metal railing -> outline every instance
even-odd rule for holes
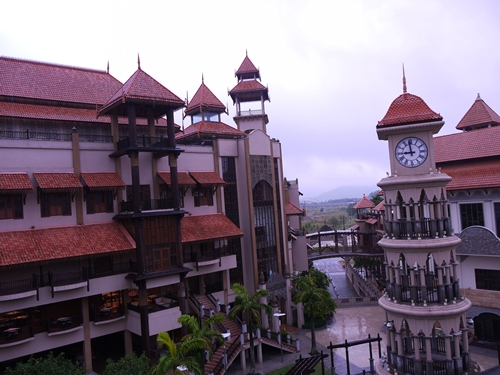
[[[0,296],[10,295],[15,294],[27,292],[34,290],[38,290],[38,284],[36,275],[33,275],[33,278],[18,280],[2,282],[0,284]]]
[[[79,315],[67,316],[62,316],[58,318],[51,318],[47,320],[47,332],[51,333],[55,332],[68,330],[82,325],[82,316],[80,313]]]
[[[240,352],[242,348],[240,343],[239,340],[235,339],[228,348],[226,348],[227,366],[231,364],[233,359]],[[213,371],[213,375],[219,375],[224,373],[225,372],[224,357],[222,357],[220,361],[215,366]]]
[[[452,226],[450,218],[444,218],[436,219],[424,218],[419,220],[413,219],[386,220],[385,225],[388,237],[398,239],[408,239],[431,238],[442,238],[453,234]]]
[[[130,137],[125,138],[117,142],[117,151],[124,150],[130,148],[169,148],[168,142],[168,138],[162,136],[156,137],[150,137],[145,135],[137,136],[135,144],[133,143]]]
[[[6,130],[0,130],[0,138],[9,139],[23,139],[30,140],[53,141],[71,141],[72,137],[72,133],[52,132],[39,132],[27,130],[20,131]],[[79,140],[81,142],[90,142],[109,143],[113,143],[113,137],[109,135],[81,134],[78,134]]]

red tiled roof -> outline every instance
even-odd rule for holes
[[[256,91],[263,92],[267,92],[268,90],[266,87],[259,82],[255,80],[251,80],[247,81],[243,81],[239,82],[238,83],[229,93],[232,97],[233,94],[245,92],[252,92]],[[267,100],[266,96],[264,100]]]
[[[238,237],[243,236],[243,232],[230,220],[224,214],[210,214],[206,215],[196,215],[184,216],[181,221],[182,242],[185,243],[232,237]]]
[[[435,159],[437,163],[469,159],[488,157],[500,155],[500,126],[493,126],[495,127],[479,129],[467,132],[457,133],[438,137],[434,137]]]
[[[187,105],[185,111],[186,115],[190,115],[193,113],[200,113],[200,107],[207,110],[218,113],[223,113],[226,109],[225,105],[216,97],[206,85],[202,82],[201,86],[200,86],[195,94],[191,100]]]
[[[304,211],[292,203],[290,202],[288,202],[285,206],[285,214],[288,215],[304,215]]]
[[[99,104],[105,103],[122,85],[119,81],[104,71],[100,71],[60,65],[4,57],[0,57],[0,96],[7,96],[34,99],[49,100],[78,103]]]
[[[68,227],[41,229],[35,229],[18,231],[0,232],[0,266],[8,266],[20,264],[33,263],[93,255],[105,254],[135,249],[135,243],[121,224],[113,222],[114,223],[102,223],[91,225],[81,225]]]
[[[490,160],[475,160],[467,162],[463,162],[455,164],[445,165],[441,167],[441,171],[453,178],[446,188],[448,191],[474,189],[482,189],[500,187],[500,161],[498,157]]]
[[[494,111],[482,100],[478,94],[477,98],[471,107],[457,125],[456,129],[462,130],[463,129],[472,128],[475,126],[480,125],[495,124],[500,125],[500,116]]]
[[[17,192],[31,190],[33,189],[33,185],[27,173],[23,172],[14,173],[13,171],[9,173],[0,173],[0,191],[4,193],[9,192]]]
[[[57,106],[49,106],[19,103],[5,102],[0,102],[0,117],[7,117],[50,120],[53,121],[71,121],[95,123],[111,124],[110,116],[106,115],[102,115],[96,118],[97,111],[94,109],[76,108]],[[128,118],[123,116],[118,116],[118,124],[128,124]],[[160,117],[155,124],[157,126],[166,126],[166,120]],[[143,118],[137,118],[137,125],[147,125],[147,119]]]
[[[33,174],[38,185],[42,189],[56,190],[61,189],[67,189],[71,190],[81,188],[83,187],[79,179],[75,175],[74,173],[60,173],[35,173]]]
[[[224,180],[218,175],[214,172],[189,172],[191,176],[198,184],[205,185],[224,185],[226,184]]]
[[[376,224],[378,222],[377,219],[373,218],[370,218],[366,220],[366,223],[372,225]]]
[[[442,120],[442,117],[437,113],[431,110],[423,100],[419,97],[408,93],[404,93],[394,100],[391,104],[386,114],[382,120],[378,122],[377,127],[410,123],[438,120]]]
[[[376,211],[383,211],[385,210],[385,206],[384,201],[382,201],[376,206],[375,206],[373,210]]]
[[[150,106],[154,105],[155,109],[159,110],[155,116],[160,116],[164,114],[158,107],[169,107],[180,108],[184,106],[184,101],[177,96],[146,73],[139,68],[127,81],[126,83],[115,92],[99,111],[99,114],[109,112],[110,109],[127,102],[145,103]]]
[[[195,186],[196,182],[191,178],[187,172],[178,171],[177,176],[178,174],[178,185],[181,186]],[[169,172],[163,172],[159,171],[158,174],[160,178],[164,181],[164,183],[170,186],[171,184],[171,173]]]
[[[118,175],[117,173],[113,172],[82,172],[81,175],[85,186],[86,186],[92,190],[100,190],[104,188],[125,188],[126,185]]]
[[[256,78],[260,78],[259,71],[251,61],[248,56],[247,54],[237,71],[235,72],[235,76],[246,76],[249,74],[253,75],[257,73]]]
[[[374,203],[364,195],[363,194],[363,198],[352,207],[355,209],[359,209],[370,208],[374,207]]]
[[[195,124],[189,126],[182,132],[176,133],[176,139],[197,138],[209,138],[213,135],[219,138],[235,138],[233,137],[241,138],[245,136],[245,133],[233,127],[228,125],[221,122],[212,122],[202,121]]]

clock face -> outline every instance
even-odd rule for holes
[[[395,156],[399,163],[403,166],[409,168],[414,168],[420,166],[427,159],[428,153],[428,149],[426,143],[420,139],[415,137],[408,137],[401,140],[397,145],[395,149]]]

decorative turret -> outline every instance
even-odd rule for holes
[[[268,118],[265,112],[265,107],[264,102],[270,100],[267,86],[263,86],[258,80],[260,80],[260,72],[250,60],[247,54],[235,75],[238,81],[237,85],[228,93],[236,106],[236,115],[234,118],[239,130],[244,131],[259,129],[266,132],[266,125],[268,122]],[[258,105],[254,103],[260,103],[260,108],[254,108]]]
[[[385,251],[386,291],[378,303],[387,313],[387,359],[391,372],[411,374],[462,374],[470,369],[465,313],[472,304],[459,290],[458,263],[455,250],[461,240],[454,235],[448,212],[448,201],[446,195],[446,186],[452,179],[436,170],[432,137],[443,125],[442,117],[430,109],[422,99],[406,92],[406,82],[403,74],[403,94],[393,101],[387,113],[377,126],[378,139],[388,140],[391,170],[391,175],[381,180],[378,185],[385,193],[385,215],[386,235],[378,243]],[[378,368],[378,373],[385,373],[384,368]]]

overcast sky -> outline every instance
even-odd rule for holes
[[[243,60],[247,51],[250,59],[261,71],[262,83],[268,86],[271,100],[265,107],[269,117],[268,134],[282,142],[285,175],[289,179],[299,178],[300,189],[306,197],[313,197],[339,186],[350,185],[375,186],[389,168],[387,143],[376,138],[376,125],[384,116],[392,101],[402,93],[402,63],[405,64],[408,92],[420,96],[435,111],[442,115],[446,123],[440,134],[454,133],[457,124],[473,103],[478,93],[493,110],[500,114],[500,1],[482,1],[395,1],[297,1],[293,0],[211,1],[46,1],[10,1],[2,4],[0,28],[0,55],[105,70],[109,60],[111,74],[123,83],[137,70],[137,55],[140,54],[141,68],[181,98],[192,97],[200,84],[203,73],[205,83],[223,103],[229,103],[230,116],[222,120],[232,126],[235,110],[226,92],[236,84],[234,73]],[[178,112],[175,122],[182,123]]]

